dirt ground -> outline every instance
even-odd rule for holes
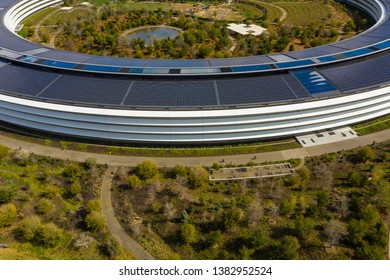
[[[243,15],[238,12],[231,9],[230,4],[213,5],[209,6],[207,10],[201,5],[191,4],[187,4],[175,3],[171,5],[173,10],[179,10],[186,14],[190,14],[192,13],[197,17],[213,19],[220,20],[226,20],[230,21],[241,20],[243,19]]]

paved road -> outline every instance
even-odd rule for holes
[[[114,211],[112,205],[111,194],[111,190],[113,175],[116,169],[115,167],[109,166],[104,175],[102,183],[100,196],[102,211],[106,218],[107,225],[109,230],[112,235],[124,249],[131,253],[136,259],[143,260],[149,260],[154,259],[151,255],[126,233],[117,220],[115,216]]]
[[[100,164],[106,164],[112,166],[134,166],[147,159],[151,159],[160,166],[174,167],[178,162],[190,167],[199,166],[211,166],[214,162],[218,162],[223,158],[225,164],[232,162],[234,164],[246,164],[256,155],[256,162],[273,161],[281,161],[293,158],[303,158],[307,156],[314,156],[343,150],[347,150],[374,143],[372,141],[381,142],[390,139],[390,129],[344,141],[311,147],[292,149],[288,150],[271,152],[252,154],[246,154],[218,157],[155,157],[151,158],[145,157],[118,156],[98,154],[67,150],[45,146],[18,140],[0,135],[0,144],[8,147],[12,149],[16,149],[21,148],[32,152],[35,154],[49,156],[65,160],[69,160],[82,162],[89,158],[94,158]]]

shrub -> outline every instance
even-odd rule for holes
[[[39,228],[34,237],[32,241],[37,245],[39,245],[47,247],[54,247],[60,244],[64,238],[64,234],[63,230],[59,228],[53,223],[49,223],[47,224],[42,224]]]
[[[137,175],[130,175],[128,179],[128,183],[129,189],[133,189],[137,187],[138,185],[139,187],[140,182],[141,182]]]
[[[1,186],[0,189],[0,204],[9,203],[12,199],[14,195],[14,191],[10,188],[9,187],[5,187]]]
[[[106,226],[105,218],[103,214],[98,212],[90,212],[85,218],[85,222],[88,230],[95,233],[100,232],[104,232],[105,230],[105,224]]]
[[[42,224],[41,219],[37,216],[32,216],[26,218],[22,220],[18,228],[18,235],[22,242],[23,241],[28,242],[28,241],[32,241],[39,230]]]
[[[188,167],[187,169],[184,165],[180,164],[176,164],[173,171],[176,176],[179,175],[184,177],[188,175]]]
[[[82,189],[82,188],[79,182],[78,181],[74,181],[73,183],[72,181],[70,188],[69,187],[69,192],[71,196],[75,196],[81,193]]]
[[[15,205],[11,203],[7,204],[5,204],[0,206],[0,227],[6,227],[12,225],[15,221],[17,217],[17,209]]]
[[[348,175],[348,179],[352,187],[363,187],[368,181],[368,176],[359,172],[355,171],[351,171]]]
[[[72,162],[67,165],[63,171],[63,175],[71,182],[73,182],[77,180],[81,177],[82,173],[82,171],[79,165],[75,163]]]
[[[10,150],[10,149],[2,145],[0,145],[0,160],[6,157],[8,154]]]
[[[143,180],[152,178],[153,177],[158,174],[158,169],[157,165],[153,162],[149,160],[147,160],[142,163],[138,164],[135,171],[139,178],[143,179]]]
[[[302,180],[306,180],[310,179],[310,170],[305,166],[301,167],[301,168],[297,170],[297,172],[300,176]]]
[[[367,146],[365,146],[358,150],[357,155],[357,157],[360,162],[364,162],[371,161],[375,158],[375,154],[371,147]]]
[[[101,209],[101,205],[99,200],[90,200],[87,205],[86,207],[86,211],[89,213],[95,212],[99,212]]]
[[[27,242],[31,242],[32,244],[47,247],[54,247],[58,245],[63,241],[65,236],[63,230],[59,228],[53,223],[44,224],[38,216],[32,216],[24,219],[20,224],[17,231],[18,236],[21,241]]]
[[[55,208],[55,206],[51,200],[44,198],[43,198],[39,200],[37,205],[36,208],[37,213],[42,215],[46,214],[51,211],[51,210]]]
[[[120,248],[117,242],[111,238],[110,238],[104,242],[99,248],[101,254],[109,258],[109,259],[113,259],[120,254]]]
[[[209,173],[202,167],[196,167],[190,172],[189,177],[189,181],[190,187],[194,189],[197,188],[201,187],[206,186],[209,180]]]
[[[180,238],[182,242],[186,244],[195,243],[197,240],[198,236],[198,232],[195,226],[194,225],[187,222],[183,223],[180,230]]]

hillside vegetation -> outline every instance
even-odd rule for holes
[[[208,259],[385,259],[387,250],[390,207],[390,142],[372,147],[368,146],[356,150],[325,155],[306,159],[305,165],[294,174],[283,178],[268,178],[223,182],[209,182],[207,170],[203,167],[191,169],[179,164],[173,169],[158,169],[150,160],[132,169],[119,168],[116,175],[113,189],[115,210],[123,227],[157,258]],[[212,167],[218,169],[220,165],[216,164]],[[167,254],[167,245],[171,253]]]
[[[0,259],[102,259],[131,258],[131,256],[123,252],[107,232],[104,218],[100,212],[99,191],[101,176],[104,168],[96,165],[92,160],[84,163],[65,162],[47,157],[37,156],[23,150],[12,151],[0,145],[0,244],[6,244],[9,248],[0,249]]]

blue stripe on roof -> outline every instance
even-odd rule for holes
[[[168,68],[145,68],[144,70],[143,68],[143,73],[146,74],[168,74],[170,69]]]
[[[364,49],[360,49],[347,52],[343,53],[344,56],[348,58],[349,58],[362,55],[369,53],[370,53],[373,51],[367,48],[362,48]]]
[[[133,68],[128,72],[130,73],[134,73],[138,74],[143,73],[143,69],[141,68]]]
[[[232,71],[235,72],[248,72],[252,71],[267,70],[271,69],[270,65],[264,64],[262,65],[255,65],[241,66],[237,66],[231,67]]]
[[[300,82],[307,90],[310,94],[314,94],[332,91],[336,90],[325,78],[316,71],[313,69],[305,69],[301,70],[297,70],[293,71],[293,72],[296,77]]]
[[[50,60],[46,60],[41,63],[48,66],[50,66],[65,68],[73,68],[78,64],[73,63],[58,61]]]
[[[93,71],[106,72],[119,72],[121,68],[117,67],[104,66],[92,65],[86,65],[82,68],[85,70]]]
[[[337,58],[333,56],[323,56],[325,57],[320,57],[316,58],[318,61],[323,62],[329,62],[337,60]]]
[[[386,41],[372,46],[379,49],[380,50],[390,47],[390,40],[388,40]]]
[[[315,62],[309,59],[305,59],[305,60],[292,61],[286,62],[276,63],[275,65],[279,68],[289,68],[303,66],[311,65],[315,64]]]

